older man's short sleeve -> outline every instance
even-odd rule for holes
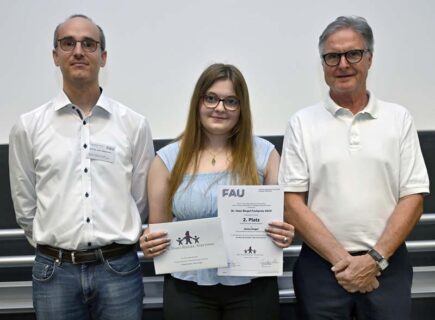
[[[301,125],[301,120],[297,114],[289,120],[284,138],[278,180],[279,184],[283,186],[285,192],[304,192],[308,191],[309,185],[309,169],[304,146],[303,131]]]
[[[425,194],[429,194],[429,180],[427,171],[422,154],[419,142],[417,131],[414,125],[413,120],[410,114],[407,111],[403,119],[403,124],[400,144],[400,192],[399,196],[400,198],[408,195],[420,193]]]

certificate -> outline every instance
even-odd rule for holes
[[[167,248],[166,252],[154,258],[155,274],[161,274],[175,272],[214,268],[227,266],[227,261],[220,218],[215,218],[199,219],[157,224],[149,224],[150,231],[166,231],[170,240],[170,244]]]
[[[283,250],[275,245],[265,231],[270,221],[275,220],[282,221],[284,208],[284,193],[282,188],[278,186],[221,186],[218,192],[218,215],[222,220],[222,225],[228,260],[228,267],[218,269],[218,275],[227,276],[267,276],[282,275],[283,269]]]

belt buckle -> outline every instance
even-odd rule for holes
[[[77,263],[75,259],[75,252],[73,252],[75,251],[71,252],[71,256],[72,264],[77,264]]]

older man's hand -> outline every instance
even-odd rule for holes
[[[331,269],[335,274],[338,283],[346,290],[351,293],[358,292],[365,293],[370,292],[379,287],[379,283],[376,277],[380,275],[379,268],[373,259],[367,254],[359,256],[348,256],[337,263]]]

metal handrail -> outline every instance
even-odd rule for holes
[[[21,229],[0,229],[0,241],[3,240],[9,240],[24,239],[25,237],[24,231]],[[418,224],[420,225],[435,224],[435,213],[426,213],[422,215],[420,220]],[[141,226],[144,229],[148,226],[145,224]]]
[[[20,229],[0,229],[0,240],[14,240],[21,239],[25,238],[24,230]]]
[[[417,240],[413,241],[406,241],[406,245],[409,252],[418,252],[431,251],[435,251],[435,240]],[[301,245],[293,245],[289,247],[284,249],[284,256],[287,257],[294,257],[299,255],[301,249]]]
[[[427,224],[431,224],[435,223],[435,213],[426,213],[422,215],[418,224],[422,224],[423,225]]]
[[[32,265],[34,260],[35,255],[23,255],[21,256],[6,256],[0,257],[0,268],[5,267],[27,267]],[[405,241],[409,252],[435,251],[435,240],[421,240],[417,241]],[[23,229],[0,229],[0,240],[9,240],[24,239],[25,235]],[[284,249],[284,257],[293,257],[298,256],[301,249],[301,245],[293,245]],[[435,223],[435,213],[427,213],[423,214],[419,222],[420,225],[431,224]],[[139,250],[138,255],[141,261],[144,262],[152,261],[151,259],[144,257],[143,253]],[[147,225],[143,225],[143,229],[147,227]]]
[[[27,267],[32,266],[35,256],[33,255],[24,255],[22,256],[8,256],[0,257],[0,268],[5,267]],[[435,240],[427,240],[423,241],[405,241],[409,252],[435,251]],[[301,245],[293,245],[284,249],[284,257],[293,257],[298,256],[301,249]],[[152,259],[144,257],[143,253],[139,250],[138,252],[139,259],[143,262],[151,262]]]

